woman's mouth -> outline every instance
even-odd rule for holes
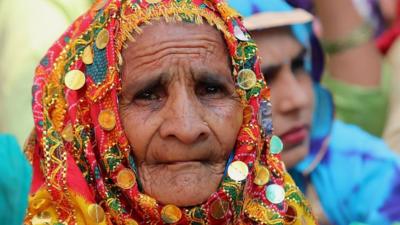
[[[284,144],[285,148],[290,148],[298,145],[303,143],[308,138],[309,134],[309,127],[304,125],[302,126],[296,127],[281,135],[280,137],[282,141]]]
[[[167,168],[173,170],[175,169],[179,171],[179,170],[190,169],[196,168],[200,166],[203,166],[204,163],[201,161],[176,161],[172,162],[169,162],[164,164]]]

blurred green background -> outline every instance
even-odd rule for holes
[[[89,8],[91,4],[94,0],[0,0],[0,133],[8,133],[16,135],[21,145],[23,144],[33,127],[33,122],[31,108],[31,89],[35,67],[48,49],[76,18]]]

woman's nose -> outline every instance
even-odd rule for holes
[[[163,111],[164,115],[163,114],[164,119],[163,123],[160,128],[160,134],[162,138],[174,138],[185,144],[193,144],[201,141],[206,139],[210,134],[210,130],[209,125],[204,119],[204,110],[199,102],[198,103],[194,97],[191,98],[188,93],[182,91],[179,95],[169,99]]]
[[[295,75],[290,68],[287,68],[282,70],[278,77],[279,77],[278,82],[280,82],[279,89],[274,91],[278,91],[280,93],[278,98],[274,100],[279,100],[278,107],[281,112],[286,113],[300,110],[306,106],[308,101],[307,90],[304,90],[309,87],[303,87],[302,83],[297,79]],[[274,96],[271,97],[275,98]],[[279,85],[274,85],[277,86]]]

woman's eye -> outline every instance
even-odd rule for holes
[[[263,71],[263,74],[266,81],[268,85],[271,85],[279,73],[279,72],[281,68],[279,67],[274,67]]]
[[[291,67],[292,71],[294,72],[303,71],[304,69],[304,59],[302,58],[298,58],[300,59],[296,59],[292,62]]]
[[[210,86],[205,88],[205,92],[208,94],[215,94],[219,92],[220,92],[220,88],[218,88],[220,87]]]
[[[221,96],[225,94],[225,89],[219,85],[207,84],[201,84],[200,86],[199,84],[196,91],[197,95],[206,97],[207,96],[213,97],[217,96]]]
[[[151,89],[147,89],[147,90],[142,91],[135,95],[134,100],[139,101],[153,101],[160,100],[161,98],[161,93],[159,93],[159,91]]]

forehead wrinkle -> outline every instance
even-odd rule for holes
[[[162,85],[167,87],[171,85],[171,84],[174,80],[185,83],[185,80],[189,80],[192,79],[193,75],[190,63],[185,62],[188,59],[180,58],[174,58],[172,63],[178,66],[172,66],[168,68],[168,72],[164,72],[159,75],[160,77],[160,82]],[[186,74],[190,74],[190,76],[186,76]]]
[[[176,66],[168,66],[168,72],[157,71],[151,72],[147,72],[146,74],[140,73],[132,77],[137,77],[132,80],[141,80],[142,75],[154,77],[158,77],[161,84],[168,86],[171,81],[175,78],[174,74],[180,74],[177,72],[184,72],[192,75],[191,76],[192,80],[194,80],[194,73],[197,73],[193,67],[198,68],[197,64],[192,64],[190,59],[186,56],[197,56],[200,54],[205,55],[205,54],[213,53],[204,49],[200,49],[201,52],[195,54],[191,53],[192,54],[187,54],[173,53],[174,57],[170,58],[167,63],[170,65],[178,65]],[[125,78],[133,73],[138,71],[132,70],[128,70],[124,67],[123,72]],[[130,65],[131,68],[136,68],[145,67],[145,64],[141,63],[140,62],[140,66]],[[172,54],[166,54],[160,58],[166,57]],[[148,64],[154,63],[153,61],[149,61]],[[206,59],[201,61],[204,63]],[[181,71],[182,68],[186,71]],[[208,71],[204,73],[209,73]]]
[[[224,40],[220,32],[212,27],[206,32],[199,33],[197,29],[190,29],[183,32],[183,35],[168,35],[169,31],[166,27],[160,28],[153,27],[148,30],[144,30],[142,34],[138,35],[135,42],[129,43],[128,48],[124,49],[123,54],[123,58],[125,63],[123,67],[123,74],[124,72],[126,77],[133,73],[147,74],[147,76],[150,74],[156,75],[162,73],[162,64],[166,65],[167,67],[171,60],[184,57],[188,59],[191,65],[190,59],[196,59],[195,64],[204,65],[209,57],[220,48],[227,52]],[[176,24],[179,26],[187,26],[184,24]],[[220,58],[220,52],[215,57]],[[153,32],[157,30],[161,32]],[[201,60],[197,59],[201,56]],[[158,34],[164,34],[164,36]]]
[[[193,47],[202,46],[206,48],[211,44],[217,45],[215,44],[217,44],[219,40],[212,38],[211,39],[209,35],[199,34],[184,34],[183,36],[175,37],[172,40],[169,36],[167,40],[161,40],[157,41],[157,45],[155,46],[154,43],[146,45],[140,44],[136,44],[136,43],[140,43],[140,39],[136,42],[135,42],[134,48],[141,47],[143,48],[141,52],[143,52],[143,54],[138,54],[140,55],[138,56],[155,53],[153,52],[152,51],[153,47],[158,47],[164,48],[176,45],[178,47]]]
[[[136,52],[133,55],[136,59],[145,57],[150,56],[169,49],[179,49],[183,50],[188,49],[204,49],[211,50],[214,46],[218,44],[218,40],[210,38],[206,35],[190,35],[192,36],[185,35],[184,37],[180,37],[175,39],[161,40],[157,41],[157,43],[151,43],[146,45],[141,43],[139,39],[137,42],[131,43],[131,47],[128,47],[127,51]]]

